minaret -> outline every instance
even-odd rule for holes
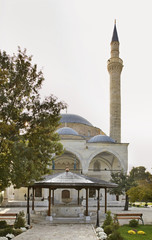
[[[123,62],[119,57],[119,41],[116,26],[116,20],[115,22],[114,29],[111,44],[111,57],[108,61],[107,65],[108,71],[110,75],[110,137],[117,141],[116,142],[120,143],[121,141],[121,86],[120,77],[123,66]]]

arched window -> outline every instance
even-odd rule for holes
[[[97,159],[94,163],[94,168],[93,166],[94,171],[100,171],[100,163]]]
[[[42,188],[37,188],[39,187],[35,188],[35,197],[42,197]]]
[[[70,198],[70,191],[68,190],[63,190],[62,193],[62,199],[65,199]]]
[[[89,189],[89,198],[94,198],[96,195],[96,189]]]

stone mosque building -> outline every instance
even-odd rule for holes
[[[89,121],[82,117],[74,114],[62,114],[60,122],[60,128],[56,131],[60,136],[61,142],[65,150],[63,155],[57,157],[52,163],[52,173],[64,172],[67,165],[71,172],[81,173],[90,177],[98,178],[102,180],[109,181],[112,172],[123,170],[127,173],[128,165],[128,143],[121,143],[121,82],[120,77],[123,66],[123,62],[119,56],[119,41],[116,26],[115,24],[112,37],[111,46],[111,56],[107,63],[107,67],[110,77],[110,136],[106,135],[102,130],[92,125]],[[16,201],[23,201],[26,190],[24,188],[18,189],[14,189],[11,187],[5,190],[5,199]],[[55,202],[61,202],[64,194],[68,194],[71,199],[75,199],[75,189],[68,190],[60,189],[55,191]],[[35,189],[35,200],[39,201],[43,199],[44,204],[48,197],[48,189]],[[89,191],[89,198],[95,199],[97,193],[93,189]],[[109,201],[116,201],[115,196],[109,196],[108,197]],[[85,198],[85,195],[82,190],[81,197]]]

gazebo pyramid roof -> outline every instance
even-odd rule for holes
[[[102,180],[84,175],[76,173],[71,172],[66,170],[66,172],[58,173],[44,176],[43,180],[37,181],[33,184],[33,187],[52,188],[83,188],[87,187],[100,188],[112,188],[117,187],[117,184],[112,183]]]

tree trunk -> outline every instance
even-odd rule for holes
[[[116,194],[116,201],[119,201],[119,196],[120,195]]]
[[[129,197],[126,193],[125,204],[124,210],[128,211],[129,201]]]

